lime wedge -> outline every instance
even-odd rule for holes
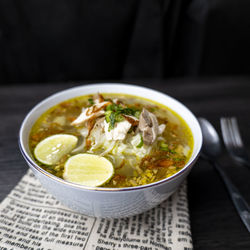
[[[55,164],[65,155],[69,153],[76,147],[77,143],[78,140],[76,136],[65,134],[55,134],[57,135],[53,135],[46,138],[40,142],[39,142],[35,148],[34,153],[35,158],[40,162],[47,165],[51,165]]]
[[[65,167],[63,177],[66,180],[75,183],[87,186],[96,187],[100,186],[104,184],[110,180],[114,173],[114,168],[111,162],[105,158],[97,155],[89,154],[78,154],[69,158],[65,164]]]

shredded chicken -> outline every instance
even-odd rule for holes
[[[114,128],[109,131],[109,123],[107,123],[104,119],[104,127],[105,135],[107,140],[121,140],[125,139],[126,136],[131,126],[131,123],[130,123],[126,120],[119,122],[115,124]]]
[[[102,117],[97,119],[93,128],[94,129],[100,129],[103,133],[104,131],[104,123],[105,117]]]
[[[94,96],[94,103],[96,104],[104,102],[104,97],[99,93],[98,92],[96,96]]]
[[[166,127],[166,124],[163,124],[159,125],[158,129],[158,133],[159,135],[163,133]]]
[[[96,118],[101,116],[104,115],[105,111],[104,110],[105,107],[111,103],[107,101],[105,101],[103,102],[94,104],[94,105],[88,108],[84,108],[82,109],[82,113],[70,124],[75,125],[83,125],[84,123],[92,118]]]
[[[99,93],[94,99],[94,104],[90,107],[82,109],[82,113],[70,124],[78,126],[81,125],[85,125],[88,131],[87,138],[90,133],[92,129],[97,128],[102,130],[105,134],[106,140],[124,140],[131,126],[138,127],[139,131],[142,132],[143,142],[147,145],[151,145],[156,139],[158,135],[162,134],[165,129],[166,125],[164,124],[158,125],[158,121],[156,117],[153,113],[150,113],[147,109],[143,109],[140,115],[139,119],[133,116],[123,114],[124,120],[116,123],[115,124],[114,128],[110,129],[110,125],[103,116],[105,115],[105,107],[113,102],[108,101],[104,101],[104,99]],[[119,102],[118,100],[114,100],[115,104]]]
[[[139,129],[142,133],[143,137],[143,141],[146,145],[150,145],[155,141],[159,131],[158,126],[159,128],[158,122],[156,116],[152,113],[145,109],[143,109],[140,115],[139,122],[139,126],[138,124]]]
[[[136,117],[129,115],[123,115],[124,118],[130,123],[131,123],[132,126],[138,126],[139,122],[139,121]]]

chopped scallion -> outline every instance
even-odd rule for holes
[[[130,115],[139,118],[140,112],[139,110],[132,108],[125,108],[118,104],[113,103],[111,104],[110,104],[106,107],[105,116],[106,121],[109,123],[109,130],[114,128],[114,126],[116,122],[120,122],[124,120],[124,117],[121,115]]]
[[[144,145],[142,144],[144,144],[142,135],[140,134],[141,139],[140,143],[135,147],[140,148]]]
[[[94,103],[94,102],[93,98],[89,98],[88,101],[92,106]]]

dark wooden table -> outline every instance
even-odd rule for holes
[[[250,249],[250,235],[241,221],[235,210],[222,182],[213,168],[206,162],[200,159],[194,167],[188,178],[188,189],[192,234],[195,249],[217,249],[222,250],[237,249]],[[131,83],[142,85],[156,89],[166,93],[181,101],[194,112],[195,116],[203,116],[210,120],[220,133],[219,122],[220,116],[236,116],[239,121],[241,131],[246,145],[250,152],[250,78],[225,78],[223,79],[197,79],[154,81],[128,81]],[[2,85],[0,88],[0,112],[1,116],[0,133],[0,201],[4,198],[26,172],[28,168],[19,151],[18,144],[18,134],[21,123],[27,113],[33,106],[46,97],[58,91],[81,84],[82,83],[49,83],[47,84],[30,84]],[[250,204],[250,170],[236,166],[225,153],[220,160],[226,170],[234,182]]]

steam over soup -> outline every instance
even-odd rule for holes
[[[135,96],[116,94],[96,94],[94,95],[83,96],[68,100],[53,107],[43,114],[35,123],[30,134],[30,148],[38,165],[47,171],[59,177],[72,182],[90,186],[115,187],[129,187],[147,184],[161,180],[174,174],[184,167],[192,152],[193,142],[192,132],[182,118],[168,108],[158,103]]]

